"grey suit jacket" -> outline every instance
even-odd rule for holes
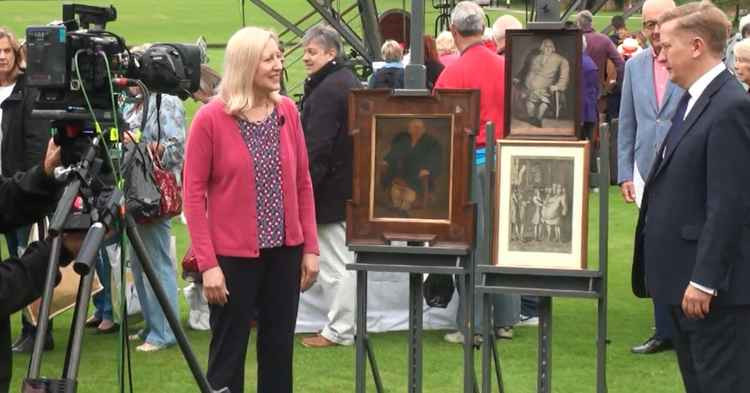
[[[654,88],[653,57],[651,48],[641,52],[626,62],[619,117],[618,142],[618,183],[632,180],[634,164],[636,162],[642,178],[646,180],[660,146],[671,126],[671,119],[684,92],[685,91],[668,80],[661,107],[657,108],[656,96]]]

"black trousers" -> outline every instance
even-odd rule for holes
[[[243,258],[218,256],[218,262],[224,274],[229,295],[227,304],[223,306],[210,305],[210,322],[212,333],[210,345],[207,377],[214,389],[228,387],[232,393],[242,393],[244,389],[244,375],[246,355],[254,311],[258,310],[257,359],[258,370],[257,393],[291,393],[293,389],[293,377],[292,373],[294,337],[299,298],[302,250],[302,246],[262,249],[258,258]]]
[[[673,339],[681,372],[687,393],[729,393],[750,392],[750,331],[750,306],[720,307],[712,307],[707,317],[702,320],[691,320],[685,317],[679,305],[671,309],[675,327]]]

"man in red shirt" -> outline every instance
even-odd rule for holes
[[[472,181],[472,197],[477,203],[477,248],[474,255],[476,264],[489,264],[489,239],[486,229],[484,213],[485,196],[487,186],[484,182],[485,163],[484,148],[486,143],[485,124],[491,121],[495,126],[495,134],[498,139],[504,136],[505,59],[483,44],[483,35],[485,27],[485,16],[482,8],[472,1],[462,1],[456,5],[451,15],[451,30],[456,46],[462,55],[457,61],[444,69],[435,85],[435,89],[480,89],[480,128],[476,138],[476,162],[475,181]],[[518,322],[520,311],[520,298],[516,295],[497,295],[493,297],[495,334],[501,338],[512,338],[512,325]],[[462,343],[464,338],[460,331],[446,335],[445,339],[450,342]],[[461,325],[459,309],[456,322]],[[477,319],[474,326],[481,326]],[[474,316],[480,317],[477,311]]]
[[[496,134],[500,139],[504,134],[504,88],[505,59],[483,45],[483,37],[485,16],[480,6],[468,1],[462,1],[455,6],[451,19],[451,32],[457,47],[461,55],[457,61],[444,69],[440,75],[435,85],[435,89],[445,88],[480,89],[480,129],[476,139],[476,147],[485,147],[485,125],[489,120],[495,124]],[[454,16],[459,16],[461,25],[453,24]]]

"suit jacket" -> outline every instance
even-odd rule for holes
[[[647,178],[662,142],[671,126],[671,119],[681,98],[684,93],[683,89],[668,81],[660,108],[657,104],[654,89],[653,55],[650,49],[639,53],[626,62],[619,114],[618,138],[617,142],[618,154],[618,184],[627,181],[633,181],[634,162],[636,162],[643,180]]]
[[[750,304],[750,196],[750,119],[750,98],[729,71],[724,71],[711,82],[695,103],[682,125],[683,133],[662,159],[662,147],[645,186],[636,232],[633,274],[633,291],[638,296],[650,296],[662,304],[679,305],[690,281],[718,290],[712,304],[728,306]]]

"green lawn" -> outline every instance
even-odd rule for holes
[[[609,392],[647,391],[657,393],[675,393],[683,391],[673,353],[633,357],[628,349],[650,335],[652,323],[650,302],[633,298],[629,288],[632,241],[636,209],[623,204],[616,189],[611,189],[610,234],[610,278],[608,380]],[[91,1],[87,3],[103,5],[113,2],[118,9],[119,18],[108,29],[124,36],[129,44],[149,42],[193,42],[198,35],[205,35],[212,44],[224,43],[241,24],[239,1],[160,1],[130,0],[126,1]],[[595,346],[596,316],[595,301],[560,299],[554,303],[553,392],[586,393],[595,391]],[[295,355],[295,384],[297,392],[326,393],[350,392],[354,390],[354,349],[350,347],[312,350],[297,344]],[[151,354],[133,353],[135,390],[145,392],[183,392],[198,391],[178,349],[171,349]],[[79,383],[80,393],[116,391],[117,336],[89,334],[85,336]],[[442,341],[442,332],[426,332],[424,346],[424,391],[434,393],[460,391],[462,370],[462,355],[459,347]],[[536,328],[518,328],[512,341],[499,342],[507,391],[515,393],[535,392],[536,383]],[[405,389],[407,370],[407,339],[405,331],[371,335],[387,392],[399,392]],[[60,1],[4,0],[1,23],[20,33],[29,24],[44,24],[61,16]],[[54,332],[57,348],[45,356],[43,375],[59,377],[72,312],[56,319]],[[304,0],[267,1],[289,19],[296,20],[311,9]],[[206,362],[209,333],[188,331],[189,339],[203,366]],[[247,5],[247,23],[283,30],[254,6]],[[589,255],[596,256],[598,220],[596,202],[592,196]],[[19,386],[28,362],[28,355],[15,356],[13,386]],[[255,370],[255,351],[252,345],[247,364],[247,391],[254,392]],[[183,224],[175,223],[174,227],[178,240],[178,255],[182,255],[188,241]],[[298,67],[290,70],[290,87],[303,79],[303,71]],[[401,7],[402,0],[378,1],[379,10]],[[222,50],[210,50],[211,64],[221,69]],[[604,26],[609,20],[608,15],[596,18],[597,26]],[[16,315],[13,319],[14,337],[20,324]],[[186,318],[187,306],[181,301],[182,320]],[[636,31],[639,21],[633,18],[629,26]],[[194,113],[195,104],[187,103],[188,113]],[[431,26],[435,13],[429,13],[427,26]],[[490,11],[493,19],[503,11]],[[481,367],[477,352],[477,371]],[[339,2],[345,7],[351,0]]]

